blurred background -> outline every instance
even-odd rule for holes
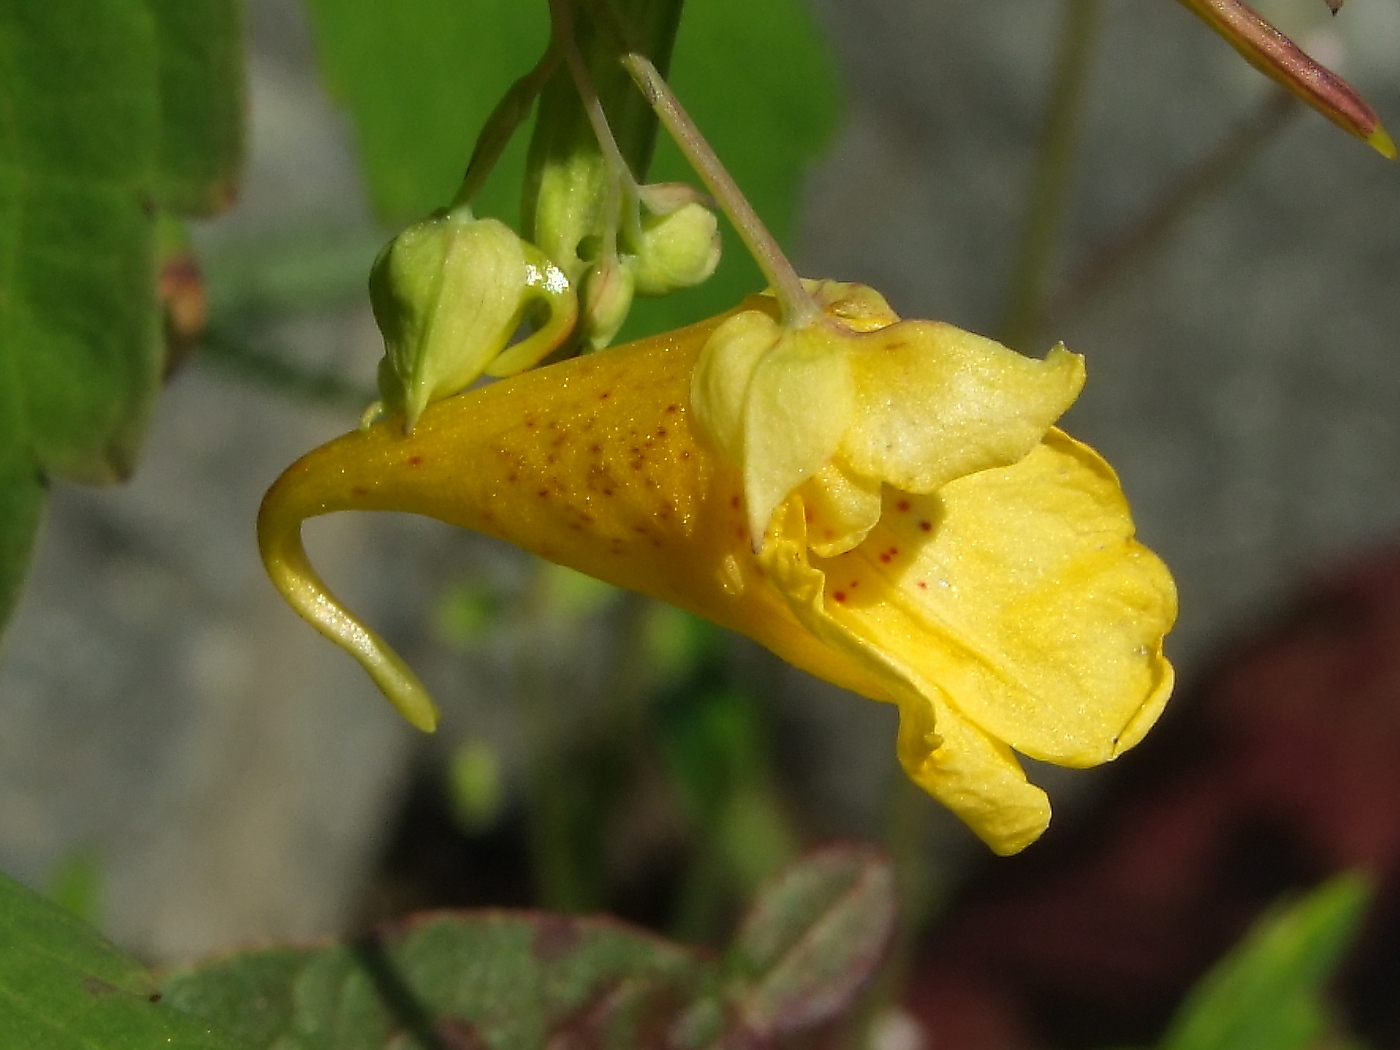
[[[1206,878],[1204,832],[1142,845],[1131,864],[1093,835],[1132,834],[1147,809],[1234,837],[1222,798],[1284,817],[1231,871],[1269,870],[1220,912],[1212,937],[1172,957],[1179,978],[1238,933],[1255,903],[1340,865],[1392,863],[1400,714],[1400,574],[1386,555],[1400,537],[1400,182],[1396,168],[1308,111],[1278,102],[1271,86],[1175,2],[1099,2],[1065,210],[1042,292],[1050,307],[1039,320],[1016,315],[1012,287],[1061,33],[1077,3],[815,0],[812,10],[839,72],[843,110],[837,133],[802,185],[794,252],[801,272],[875,285],[902,314],[943,318],[1038,355],[1060,338],[1088,359],[1089,385],[1064,424],[1115,464],[1143,536],[1177,574],[1183,613],[1169,644],[1183,687],[1155,740],[1110,771],[1031,770],[1054,798],[1057,820],[1043,845],[998,869],[958,823],[901,787],[893,756],[894,712],[800,675],[743,641],[539,563],[509,548],[423,520],[367,515],[315,522],[309,542],[321,573],[419,669],[447,712],[438,735],[425,739],[398,720],[360,669],[291,614],[260,572],[251,529],[261,492],[296,455],[352,426],[371,397],[380,344],[363,290],[370,261],[391,231],[372,217],[349,123],[322,86],[306,11],[294,0],[249,0],[249,153],[238,207],[192,231],[212,307],[209,336],[167,387],[134,480],[111,491],[56,485],[33,568],[0,658],[0,869],[81,904],[118,943],[162,964],[258,941],[329,936],[414,907],[485,903],[610,910],[705,941],[721,935],[737,901],[803,843],[847,836],[887,840],[902,860],[912,915],[937,923],[932,952],[981,962],[925,967],[923,1002],[959,1001],[939,970],[997,970],[988,929],[1035,930],[1047,909],[1080,933],[1089,921],[1052,899],[1054,886],[1079,885],[1079,908],[1110,915],[1117,877],[1163,864]],[[1400,123],[1400,8],[1388,0],[1352,0],[1335,20],[1321,3],[1277,0],[1258,8],[1356,84],[1393,128]],[[1218,772],[1250,733],[1286,709],[1291,735],[1245,780]],[[987,1016],[1036,1010],[1032,994],[1003,992]],[[1067,1043],[1101,1036],[1043,1019],[1038,1029]],[[1064,965],[1022,950],[1016,972]],[[1067,874],[1098,856],[1119,857],[1092,877]],[[1345,709],[1349,737],[1331,739]]]

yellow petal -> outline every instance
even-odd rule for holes
[[[970,721],[1024,754],[1065,765],[1085,766],[1109,760],[1138,741],[1157,716],[1170,691],[1172,675],[1160,645],[1175,617],[1175,588],[1162,562],[1134,539],[1131,520],[1114,474],[1092,450],[1055,430],[1017,465],[973,474],[947,486],[934,498],[888,492],[882,520],[859,547],[834,559],[812,558],[812,567],[823,574],[822,600],[800,617],[826,619],[849,634],[849,644],[874,653],[904,682],[923,694],[937,686]],[[823,524],[816,516],[807,526],[817,531]]]
[[[823,643],[865,665],[886,686],[882,692],[865,695],[894,701],[901,711],[897,752],[902,765],[913,780],[957,814],[997,853],[1014,853],[1036,839],[1048,824],[1050,812],[1045,794],[1028,782],[1010,749],[966,720],[934,683],[911,676],[904,662],[910,648],[942,644],[934,632],[915,627],[911,638],[884,637],[874,641],[851,620],[861,616],[850,609],[871,608],[871,600],[883,600],[869,577],[841,584],[807,559],[805,510],[796,497],[778,510],[760,557],[777,588],[787,597],[795,614]],[[892,642],[899,647],[891,651],[883,646]]]
[[[1135,541],[1130,517],[1114,474],[1092,450],[1054,429],[1028,456],[1013,465],[967,475],[929,497],[887,491],[882,519],[857,548],[831,559],[807,555],[807,542],[826,527],[819,512],[794,497],[775,517],[760,558],[802,622],[828,645],[848,652],[880,678],[910,727],[902,731],[901,758],[913,776],[960,813],[998,850],[1031,831],[1027,815],[1038,811],[1006,746],[1061,765],[1086,766],[1109,760],[1137,742],[1159,715],[1172,686],[1172,672],[1160,646],[1175,617],[1175,592],[1170,576],[1156,556]]]
[[[882,509],[882,486],[880,482],[862,478],[837,461],[831,463],[799,488],[808,515],[821,521],[820,532],[809,532],[809,544],[814,553],[828,558],[846,552],[862,542],[879,519]]]
[[[961,818],[996,854],[1015,854],[1037,839],[1048,825],[1052,811],[1044,791],[1030,784],[1010,748],[979,730],[946,703],[938,689],[922,701],[901,703],[897,751],[901,764],[912,780]]]
[[[1013,462],[1027,454],[1076,398],[1085,380],[1082,359],[1057,345],[1043,361],[1026,357],[991,340],[940,322],[913,319],[849,339],[851,366],[855,384],[855,406],[841,445],[842,456],[856,473],[879,479],[907,492],[930,492],[967,473]]]

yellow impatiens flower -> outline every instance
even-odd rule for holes
[[[691,327],[540,368],[426,406],[411,435],[395,417],[334,440],[292,465],[267,494],[259,519],[260,546],[270,575],[294,607],[326,635],[353,652],[410,722],[431,730],[437,713],[412,671],[329,594],[306,560],[299,532],[306,517],[346,509],[412,511],[503,538],[556,562],[669,602],[752,637],[797,667],[900,709],[899,758],[913,779],[960,815],[996,852],[1016,852],[1040,835],[1050,818],[1046,796],[1027,782],[1013,752],[1072,767],[1106,762],[1136,743],[1155,720],[1172,686],[1161,643],[1176,614],[1173,582],[1159,559],[1135,541],[1128,509],[1112,470],[1090,449],[1051,427],[1083,382],[1079,359],[1060,348],[1038,362],[944,324],[897,320],[877,294],[856,285],[812,286],[822,316],[800,327],[782,325],[772,297],[752,297],[739,310]]]

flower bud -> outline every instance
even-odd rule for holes
[[[512,372],[536,363],[567,335],[577,314],[574,296],[562,272],[500,221],[476,218],[465,207],[438,213],[404,230],[382,250],[370,273],[370,295],[374,314],[385,341],[385,355],[378,372],[383,411],[404,411],[407,432],[429,402],[460,392],[488,370],[500,374],[499,359],[509,358]],[[547,319],[538,331],[503,353],[530,305],[539,299],[547,306]]]
[[[633,268],[638,296],[659,296],[704,282],[714,271],[720,259],[721,243],[716,216],[689,187],[681,185],[692,194],[685,199],[671,200],[657,194],[643,194],[642,241],[636,248]],[[661,210],[655,206],[664,201],[671,210]],[[659,187],[645,187],[653,191]]]
[[[604,256],[590,267],[582,280],[581,289],[582,300],[579,333],[585,349],[595,351],[608,345],[627,318],[634,293],[634,278],[631,266],[615,257]]]

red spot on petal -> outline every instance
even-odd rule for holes
[[[919,528],[926,533],[932,530],[932,525],[930,521],[926,520],[921,520],[919,523]]]
[[[677,412],[679,408],[678,404],[672,403],[666,407],[665,412],[668,414],[673,414]]]
[[[731,496],[730,504],[731,508],[738,509],[741,504],[741,499],[739,495]]]
[[[599,400],[607,400],[610,396],[610,391],[605,391],[599,395]]]
[[[591,454],[596,455],[601,455],[602,449],[600,444],[595,443],[591,446],[589,450]]]
[[[358,485],[354,485],[351,490],[352,495],[361,496],[368,494],[368,489],[364,486]]]
[[[882,552],[879,556],[881,562],[887,564],[891,562],[892,556],[887,552]]]
[[[920,589],[927,589],[927,581],[923,580],[919,580],[917,584]]]
[[[847,596],[844,591],[837,591],[833,593],[832,597],[835,602],[842,603],[846,601]]]
[[[413,455],[407,461],[407,465],[414,467],[421,465],[422,461],[422,457],[419,455]]]
[[[897,510],[901,512],[907,512],[910,508],[909,500],[903,499],[897,503]]]
[[[549,494],[550,494],[548,489],[540,489],[537,494],[540,498],[548,498]]]

